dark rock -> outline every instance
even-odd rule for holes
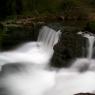
[[[86,50],[85,47],[86,48],[86,39],[76,33],[80,30],[78,30],[73,28],[67,29],[70,27],[67,27],[62,33],[59,43],[54,47],[54,52],[55,50],[52,60],[52,64],[50,65],[57,67],[67,67],[71,65],[72,58],[73,59],[80,57],[85,57],[86,53]],[[83,55],[83,51],[85,52],[84,53]],[[84,50],[83,49],[84,48],[85,49],[85,50]]]
[[[80,93],[76,94],[73,95],[95,95],[95,94],[91,93]]]
[[[3,50],[9,50],[14,48],[20,44],[31,41],[35,41],[36,40],[39,33],[39,29],[41,28],[41,25],[33,25],[35,26],[27,27],[8,27],[8,29],[4,31],[5,35],[4,33],[4,37],[2,37],[2,41],[0,45],[1,46],[0,49]]]

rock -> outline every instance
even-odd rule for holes
[[[52,61],[52,66],[59,67],[63,68],[61,67],[67,67],[71,65],[72,63],[72,59],[74,59],[78,57],[83,57],[81,56],[85,57],[86,53],[85,55],[86,51],[85,47],[86,49],[86,39],[81,36],[77,34],[78,30],[70,28],[71,29],[66,28],[62,33],[59,43],[54,47],[54,53]],[[84,48],[85,50],[82,49]]]
[[[95,95],[95,94],[89,93],[80,93],[76,94],[73,95]]]

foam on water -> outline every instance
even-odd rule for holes
[[[0,55],[0,61],[2,61],[3,68],[0,74],[0,91],[2,88],[2,92],[1,90],[0,95],[73,95],[77,93],[84,92],[95,92],[95,60],[91,58],[92,54],[89,58],[80,58],[76,59],[73,63],[71,67],[67,68],[60,69],[58,72],[47,70],[44,68],[40,68],[38,64],[46,65],[50,60],[53,54],[53,47],[58,41],[59,36],[60,32],[57,33],[53,30],[45,26],[45,27],[42,28],[42,30],[39,35],[38,40],[37,42],[30,42],[23,45],[14,50],[6,52],[2,52]],[[15,65],[14,66],[15,62],[20,62],[21,65]],[[12,65],[3,65],[7,63],[8,62],[12,63],[10,64]],[[46,31],[46,35],[44,32],[42,31]],[[50,32],[51,31],[50,35],[48,32]],[[78,33],[81,34],[81,33],[82,32]],[[92,48],[94,47],[92,46],[91,46]],[[33,65],[37,64],[36,65],[36,66]],[[48,39],[45,38],[47,37]],[[94,50],[90,51],[91,52]],[[14,69],[15,67],[15,71]]]
[[[39,35],[38,40],[37,42],[32,42],[26,43],[17,48],[17,49],[5,52],[1,52],[0,55],[1,68],[0,77],[0,95],[35,95],[43,95],[45,91],[49,90],[55,83],[55,72],[53,71],[46,70],[44,67],[42,68],[43,65],[47,66],[47,65],[50,61],[51,58],[53,54],[53,47],[58,41],[58,39],[60,35],[59,30],[58,33],[52,29],[46,26],[44,26],[44,28],[43,26]]]
[[[7,89],[7,95],[43,95],[45,91],[49,90],[55,83],[55,72],[48,71],[39,69],[36,70],[34,69],[31,70],[31,66],[29,71],[29,67],[27,72],[27,69],[25,72],[25,70],[21,72],[16,73],[18,72],[11,74],[13,73],[3,76],[1,82],[0,80],[0,85],[1,89],[3,86],[5,92],[5,89]],[[2,95],[1,93],[0,95]]]
[[[95,60],[93,59],[89,61],[89,59],[85,58],[79,58],[77,59],[76,59],[72,66],[68,68],[64,68],[59,70],[60,71],[56,73],[56,83],[54,87],[44,95],[73,95],[79,93],[94,93],[95,95]]]
[[[89,71],[88,71],[84,73],[74,72],[68,71],[67,74],[65,70],[65,72],[61,72],[61,70],[58,75],[57,73],[56,82],[55,88],[54,86],[51,90],[51,91],[46,94],[47,95],[73,95],[77,93],[82,93],[80,92],[85,93],[89,92],[90,93],[95,91],[95,72]]]
[[[88,45],[89,43],[88,50],[88,54],[87,58],[78,58],[73,62],[72,66],[68,68],[64,68],[60,70],[59,71],[56,75],[56,83],[55,87],[53,87],[50,91],[45,94],[46,95],[73,95],[77,93],[94,93],[95,95],[95,60],[93,59],[92,58],[93,49],[94,39],[95,37],[91,34],[80,32],[77,33],[82,35],[82,36],[87,38],[88,40]]]
[[[16,50],[5,52],[4,52],[0,54],[0,59],[1,57],[3,61],[4,59],[5,63],[6,61],[10,63],[11,62],[15,62],[28,63],[43,64],[44,64],[48,63],[53,53],[53,50],[46,47],[44,47],[43,43],[29,42],[31,43],[23,44],[25,45],[20,48]],[[26,47],[26,52],[25,50]]]
[[[0,55],[0,60],[2,63],[0,65],[6,64],[6,62],[9,63],[19,62],[22,63],[41,64],[45,64],[49,63],[50,60],[54,52],[53,50],[53,46],[58,42],[61,32],[60,31],[56,32],[56,31],[46,26],[42,27],[42,28],[39,33],[38,40],[35,42],[30,42],[23,44],[17,48],[17,49],[5,52],[1,52]]]

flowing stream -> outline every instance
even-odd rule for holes
[[[46,26],[43,26],[39,33],[38,40],[35,42],[30,42],[23,44],[17,48],[13,50],[5,52],[1,52],[0,55],[0,62],[1,67],[0,78],[0,95],[44,95],[45,91],[49,90],[54,84],[55,86],[55,78],[56,74],[55,71],[47,70],[49,69],[48,66],[49,63],[54,51],[53,52],[53,47],[58,41],[61,33],[60,31],[56,31]]]
[[[77,93],[83,92],[84,93],[88,92],[91,93],[95,93],[95,61],[92,57],[94,40],[94,36],[87,33],[87,34],[81,33],[83,32],[77,33],[80,34],[88,39],[88,45],[89,43],[88,50],[88,54],[87,58],[78,58],[73,62],[72,66],[71,66],[67,68],[63,68],[58,71],[55,70],[57,69],[51,70],[48,66],[49,63],[51,58],[54,52],[53,48],[54,46],[58,41],[61,34],[61,32],[60,31],[56,31],[46,26],[44,26],[40,31],[38,38],[39,39],[35,42],[30,42],[23,44],[17,48],[13,50],[5,52],[1,52],[0,55],[1,68],[0,77],[0,95],[73,95]]]
[[[92,58],[93,51],[94,39],[95,38],[94,35],[87,33],[79,32],[77,33],[82,35],[81,36],[85,37],[89,40],[88,41],[89,46],[87,47],[88,49],[87,53],[88,52],[87,58],[78,58],[71,64],[73,65],[68,68],[64,68],[59,70],[59,72],[57,72],[56,77],[56,85],[48,92],[46,93],[49,93],[45,95],[73,95],[79,93],[94,93],[95,95],[95,60],[93,59]]]

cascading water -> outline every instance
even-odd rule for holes
[[[82,34],[82,36],[86,37],[87,38],[88,38],[89,47],[88,50],[88,57],[86,58],[80,58],[76,59],[74,63],[68,68],[64,68],[59,70],[59,72],[57,72],[56,79],[56,84],[49,92],[48,91],[46,95],[73,95],[77,93],[94,93],[95,95],[95,60],[93,59],[92,58],[93,47],[94,41],[94,36],[92,35],[87,34],[89,33],[85,34],[84,34],[81,32],[77,33],[80,34]]]
[[[30,42],[23,45],[22,45],[16,49],[11,51],[3,52],[0,53],[1,70],[0,75],[0,95],[35,95],[43,95],[45,91],[49,90],[54,84],[55,82],[55,72],[53,71],[46,70],[46,68],[42,68],[43,65],[47,66],[53,54],[53,47],[58,41],[59,37],[61,33],[60,31],[57,32],[50,28],[46,26],[44,26],[40,31],[37,42]]]
[[[8,62],[11,63],[17,62],[28,63],[43,64],[44,64],[48,63],[53,54],[54,50],[53,52],[53,47],[58,41],[59,37],[61,33],[60,31],[57,32],[50,28],[46,26],[45,26],[40,30],[37,42],[30,42],[26,43],[23,45],[22,45],[14,50],[6,52],[1,52],[0,57],[0,61],[2,62],[1,65],[7,62],[8,64]]]
[[[88,53],[87,57],[89,60],[92,59],[93,51],[93,47],[95,39],[95,37],[92,35],[94,34],[88,33],[79,32],[78,34],[81,34],[82,36],[87,38],[88,40],[88,45],[89,43],[88,49]]]
[[[92,60],[93,50],[94,47],[93,47],[95,39],[94,35],[92,33],[88,33],[78,32],[78,34],[83,36],[83,37],[87,38],[88,44],[89,46],[87,48],[87,58],[79,58],[75,61],[71,67],[71,68],[76,69],[80,71],[84,71],[90,69],[88,70],[94,70],[95,64],[94,66],[95,61],[93,58]],[[93,68],[94,69],[92,69],[92,68]]]
[[[46,27],[48,26],[45,26],[45,27],[41,29],[39,34],[37,42],[38,41],[39,42],[43,42],[45,44],[49,47],[50,47],[54,48],[53,47],[57,42],[58,44],[58,40],[61,33],[60,34],[60,30],[57,32],[56,32],[52,29]]]
[[[88,54],[88,58],[91,59],[92,57],[93,51],[93,47],[95,39],[95,37],[93,36],[89,36],[88,34],[87,38],[88,36],[89,43]],[[86,36],[85,35],[85,37],[86,37]]]
[[[59,70],[58,72],[47,70],[45,68],[41,68],[40,69],[39,64],[45,65],[49,62],[51,57],[52,57],[53,51],[53,47],[58,41],[58,39],[60,35],[60,31],[58,32],[56,32],[46,26],[42,28],[38,38],[38,41],[36,42],[30,42],[20,46],[20,47],[14,50],[7,52],[2,52],[0,55],[0,61],[2,61],[2,65],[7,64],[7,62],[12,63],[12,64],[9,65],[9,67],[6,65],[2,67],[2,69],[0,77],[0,88],[1,90],[0,95],[6,95],[6,91],[7,93],[7,95],[73,95],[77,93],[83,92],[83,93],[87,92],[91,93],[95,93],[95,60],[93,59],[92,58],[92,53],[93,49],[94,37],[91,36],[87,34],[82,34],[85,37],[89,38],[89,46],[88,53],[88,57],[86,58],[78,58],[73,64],[73,65],[68,68],[64,68]],[[20,65],[14,63],[15,62],[20,62]],[[37,64],[36,66],[32,64]],[[16,65],[12,65],[13,63]],[[81,32],[80,33],[77,34],[81,34]],[[92,39],[93,41],[93,42],[91,41]],[[1,89],[3,88],[4,90]]]

